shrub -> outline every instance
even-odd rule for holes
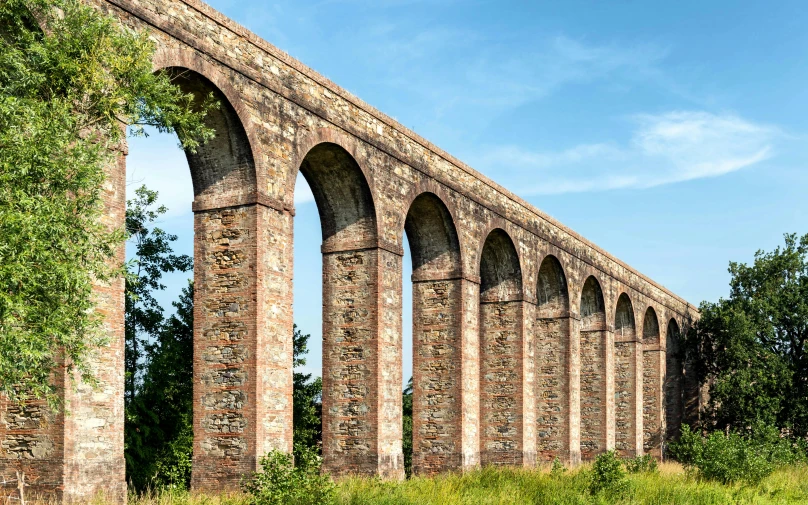
[[[627,471],[632,474],[641,473],[658,473],[658,467],[656,459],[649,454],[639,456],[636,456],[632,458],[625,458],[624,463]]]
[[[557,456],[553,461],[551,469],[550,474],[555,477],[559,477],[565,473],[567,469]]]
[[[629,483],[622,463],[614,451],[608,451],[599,455],[593,464],[590,485],[590,492],[594,494],[605,492],[611,495],[618,495],[623,493],[628,490]]]
[[[298,446],[294,451],[298,455],[296,465],[292,455],[278,451],[272,451],[260,459],[261,471],[253,473],[251,477],[242,483],[243,490],[248,494],[252,505],[329,505],[334,503],[336,498],[335,484],[327,474],[320,474],[321,460],[313,448]]]
[[[771,474],[777,466],[793,462],[800,458],[800,448],[768,429],[756,430],[757,436],[743,436],[735,432],[716,431],[704,437],[690,430],[688,426],[683,425],[680,440],[670,446],[671,454],[689,470],[697,472],[699,476],[726,484],[739,481],[756,482]]]

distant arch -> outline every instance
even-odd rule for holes
[[[649,306],[646,311],[643,320],[643,342],[646,344],[659,344],[660,334],[659,324],[656,312],[653,307]]]
[[[412,333],[413,355],[413,391],[412,470],[415,475],[428,475],[454,468],[449,454],[461,450],[456,434],[460,432],[462,419],[459,414],[462,391],[458,374],[461,367],[462,355],[460,345],[462,319],[458,316],[461,303],[461,249],[455,223],[449,208],[437,194],[430,191],[422,191],[411,201],[404,224],[412,258],[413,328]],[[436,445],[445,449],[440,452],[432,450]]]
[[[481,256],[480,271],[480,283],[481,296],[486,299],[490,299],[498,301],[505,301],[521,299],[522,295],[522,272],[519,257],[515,246],[511,238],[504,230],[497,228],[490,232],[484,244]]]
[[[498,228],[491,231],[487,237],[480,258],[480,303],[479,307],[480,341],[480,432],[481,460],[482,464],[515,465],[523,464],[524,447],[523,400],[521,395],[523,378],[523,350],[522,327],[523,311],[522,272],[517,251],[511,238],[503,229]]]
[[[413,278],[421,279],[436,278],[443,278],[451,276],[459,277],[461,273],[461,253],[459,241],[453,217],[444,202],[436,195],[430,192],[424,192],[417,196],[412,202],[407,214],[404,227],[412,255],[412,264]]]
[[[340,145],[330,142],[322,142],[311,148],[302,160],[299,170],[307,182],[314,196],[321,222],[324,251],[353,249],[373,247],[377,244],[376,210],[369,182],[353,156]]]
[[[626,293],[621,293],[616,306],[615,317],[615,336],[618,337],[634,337],[635,325],[635,321],[633,307],[629,297]]]
[[[569,297],[567,280],[560,262],[554,255],[549,255],[544,258],[539,269],[537,284],[537,301],[539,317],[554,317],[567,316],[569,313]]]
[[[536,289],[537,309],[534,325],[536,337],[536,354],[535,389],[537,425],[537,461],[549,462],[557,458],[577,461],[579,457],[579,448],[574,448],[575,456],[570,455],[570,386],[569,382],[570,370],[570,320],[569,316],[570,304],[567,279],[560,261],[553,255],[547,255],[542,261],[539,269]]]
[[[586,280],[582,289],[580,303],[580,311],[583,329],[605,329],[605,304],[602,290],[599,281],[593,276],[589,276]]]
[[[581,326],[580,334],[581,370],[581,422],[580,445],[582,459],[591,459],[607,449],[607,398],[606,355],[613,351],[607,348],[605,302],[600,284],[594,276],[589,276],[584,283],[581,293],[580,304]]]
[[[668,322],[666,336],[666,370],[664,390],[665,398],[666,439],[673,442],[679,438],[684,412],[684,366],[682,357],[681,334],[679,324],[673,318]]]
[[[615,419],[615,448],[621,456],[632,456],[638,453],[638,420],[640,413],[638,402],[637,362],[638,354],[634,312],[633,306],[628,295],[624,292],[619,296],[615,311],[614,336],[614,355],[615,371],[614,375]]]
[[[657,457],[661,457],[662,439],[663,408],[662,401],[663,389],[661,372],[662,362],[660,346],[660,332],[657,314],[654,308],[650,306],[646,309],[643,319],[643,406],[644,413],[643,424],[643,439],[644,450]]]

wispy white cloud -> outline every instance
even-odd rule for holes
[[[501,146],[488,149],[477,156],[474,164],[498,182],[508,187],[519,188],[518,192],[523,195],[568,193],[632,188],[640,189],[696,179],[720,176],[764,161],[773,155],[776,141],[784,135],[776,127],[755,123],[732,114],[714,114],[702,111],[675,111],[657,115],[645,114],[631,117],[634,128],[629,141],[622,145],[614,142],[581,144],[559,151],[532,151],[519,146]]]

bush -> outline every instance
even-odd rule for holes
[[[278,451],[272,451],[260,459],[261,471],[253,473],[251,477],[242,483],[243,490],[250,495],[250,504],[255,505],[329,505],[335,502],[336,496],[335,484],[327,474],[320,474],[321,459],[313,448],[299,446],[294,449],[297,456],[297,465],[292,455]]]
[[[628,490],[629,483],[622,463],[614,451],[609,451],[599,455],[596,459],[593,465],[589,491],[593,494],[604,492],[613,496],[622,494]]]
[[[804,444],[781,436],[774,427],[758,427],[746,436],[733,432],[716,431],[704,437],[683,424],[680,440],[670,445],[671,454],[689,470],[697,472],[699,476],[726,484],[739,481],[756,482],[772,473],[777,467],[805,460],[805,451]]]
[[[629,473],[635,474],[640,473],[658,473],[658,467],[656,459],[649,454],[624,459],[624,462],[626,469]]]

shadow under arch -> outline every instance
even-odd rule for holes
[[[480,305],[479,309],[480,339],[480,437],[481,463],[495,465],[523,465],[526,457],[535,462],[535,447],[524,447],[524,411],[523,393],[524,369],[523,328],[524,308],[521,265],[515,245],[509,235],[502,228],[495,228],[486,237],[480,257]]]
[[[323,242],[323,252],[377,246],[376,211],[370,186],[362,170],[352,155],[338,144],[330,142],[322,142],[311,148],[302,160],[299,170],[307,182],[312,192],[320,217]]]
[[[581,321],[580,336],[581,369],[580,382],[581,427],[580,438],[581,457],[585,460],[592,459],[607,449],[607,400],[606,353],[611,351],[607,345],[605,304],[600,282],[593,276],[588,276],[581,291],[580,308]]]
[[[624,292],[618,298],[615,311],[614,354],[615,368],[614,372],[615,402],[615,449],[622,457],[629,457],[638,454],[641,450],[641,441],[638,427],[642,417],[641,406],[638,397],[642,382],[637,370],[641,370],[640,356],[638,348],[634,310],[629,296]]]
[[[537,461],[542,462],[551,462],[557,457],[563,461],[577,462],[580,458],[579,447],[570,448],[570,414],[571,410],[570,383],[571,320],[569,316],[570,306],[567,279],[560,261],[554,255],[547,255],[542,261],[539,269],[537,283],[537,311],[535,325],[536,339],[536,368],[535,397],[537,401]]]
[[[195,209],[213,208],[237,204],[253,203],[257,189],[257,173],[254,152],[255,144],[250,138],[244,122],[246,118],[235,109],[234,104],[240,108],[240,103],[232,91],[226,94],[221,88],[200,72],[183,66],[165,66],[156,71],[169,74],[173,84],[177,85],[184,93],[193,95],[195,104],[201,104],[207,97],[212,96],[220,106],[209,111],[205,119],[205,124],[215,132],[214,138],[199,146],[195,152],[184,151],[190,168],[195,198],[194,205]]]
[[[666,359],[664,387],[665,399],[665,412],[666,442],[679,440],[681,426],[684,419],[685,398],[684,400],[685,384],[684,363],[682,357],[681,333],[679,325],[675,319],[671,318],[667,325],[665,353]]]
[[[460,317],[462,299],[461,250],[455,224],[449,209],[435,193],[423,192],[414,199],[409,207],[404,226],[410,248],[412,261],[413,415],[412,472],[417,475],[430,475],[458,468],[462,460],[462,421],[461,410],[462,384],[460,380],[462,357],[462,321]]]
[[[663,397],[662,371],[664,350],[660,345],[660,330],[656,310],[650,305],[644,313],[642,335],[643,357],[642,367],[643,373],[643,450],[661,459],[663,436],[662,429]]]

